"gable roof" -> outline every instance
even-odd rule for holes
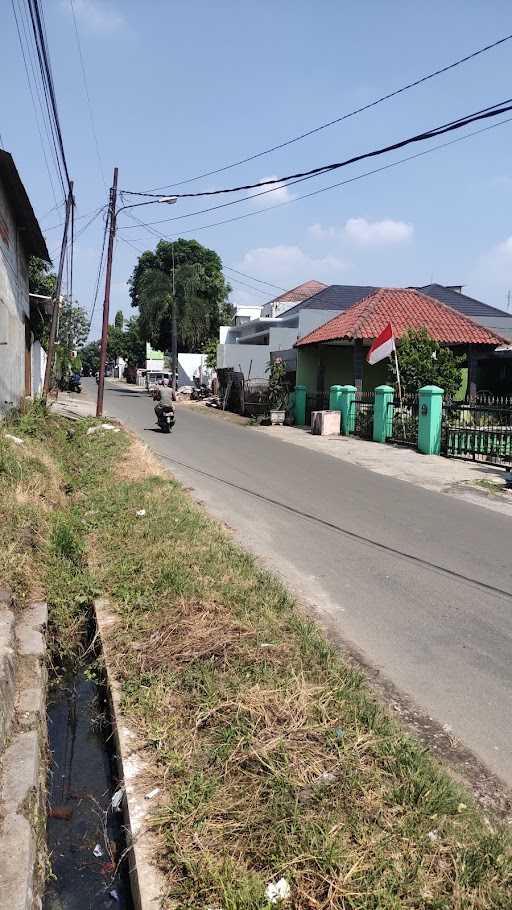
[[[454,287],[444,286],[437,283],[433,283],[426,286],[420,287],[416,287],[415,289],[430,296],[460,312],[467,316],[479,318],[484,317],[496,317],[505,318],[509,317],[512,321],[512,315],[504,310],[501,310],[453,289]]]
[[[28,196],[13,159],[10,153],[0,149],[0,181],[4,188],[9,204],[16,218],[17,226],[22,229],[21,242],[27,254],[36,256],[47,262],[51,262],[46,243]]]
[[[331,285],[325,286],[302,303],[295,306],[287,311],[287,315],[293,315],[303,309],[313,309],[332,310],[338,312],[346,310],[352,306],[357,302],[378,288],[371,286]]]
[[[391,321],[395,336],[399,337],[410,329],[426,328],[431,336],[438,341],[453,344],[479,344],[495,346],[503,343],[504,339],[446,305],[414,289],[382,288],[373,292],[361,301],[296,342],[296,346],[301,346],[343,339],[373,340]]]
[[[326,287],[324,283],[314,280],[310,280],[295,287],[272,299],[269,303],[289,302],[300,302],[310,297]]]

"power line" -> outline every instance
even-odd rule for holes
[[[336,162],[314,168],[307,171],[293,173],[282,177],[234,187],[191,193],[175,194],[176,198],[194,198],[227,194],[279,184],[279,189],[284,184],[299,179],[310,178],[342,168],[354,163],[394,151],[413,143],[424,141],[464,127],[478,121],[494,117],[512,110],[512,97],[470,114],[456,119],[423,132],[383,147]],[[135,191],[123,190],[124,194],[154,198],[159,198],[157,194]]]
[[[499,122],[437,145],[425,150],[363,173],[336,183],[320,188],[309,193],[298,196],[277,204],[271,208],[248,212],[231,218],[196,226],[181,233],[189,234],[249,218],[271,213],[277,209],[291,204],[352,183],[367,177],[396,167],[404,163],[411,161],[461,142],[480,134],[512,122],[512,118],[507,118]],[[158,233],[142,222],[139,223],[155,235]],[[169,239],[164,235],[161,239]]]
[[[282,287],[260,279],[235,269],[226,265],[223,265],[223,268],[254,281],[268,286],[274,289],[282,291],[286,291],[286,289]]]
[[[109,227],[109,218],[108,215],[105,219],[105,224],[102,245],[99,264],[93,300],[89,322],[89,335],[91,328],[97,301],[103,268],[103,264],[106,242],[107,235]]]
[[[207,177],[215,175],[257,159],[295,143],[374,107],[388,100],[453,69],[503,44],[512,38],[511,33],[453,62],[372,101],[358,108],[282,142],[247,157],[215,169],[182,180],[176,183],[154,188],[151,192],[179,186]]]
[[[34,113],[35,120],[38,132],[44,160],[50,184],[51,192],[57,208],[64,203],[57,203],[57,198],[54,184],[47,157],[35,99],[30,76],[27,60],[25,53],[19,22],[15,7],[14,0],[11,0],[11,4],[16,26],[20,48],[23,60],[29,92],[31,97]],[[37,90],[37,84],[35,77],[32,61],[31,59],[31,64],[34,81]],[[42,110],[42,104],[39,94],[38,99]],[[44,115],[43,113],[43,126],[45,126]],[[22,19],[22,24],[24,29],[24,24]]]
[[[40,7],[39,0],[27,0],[41,72],[45,95],[54,134],[58,148],[68,187],[70,186],[70,177],[64,147],[54,84],[46,35],[43,23],[43,17]]]
[[[73,18],[75,35],[77,44],[82,73],[85,94],[87,102],[91,127],[96,150],[101,178],[106,192],[108,192],[99,145],[99,142],[94,119],[93,110],[88,84],[81,42],[79,32],[77,19],[74,4],[74,0],[69,0]]]

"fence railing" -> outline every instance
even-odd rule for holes
[[[373,439],[373,430],[374,410],[375,396],[374,392],[361,392],[356,394],[352,406],[354,410],[353,418],[351,424],[353,427],[353,434],[362,438],[369,439]]]
[[[507,398],[498,398],[487,396],[485,401],[445,402],[443,408],[441,450],[444,455],[482,463],[506,467],[512,465],[512,401]]]
[[[394,399],[388,403],[388,409],[387,430],[388,434],[387,441],[398,445],[402,445],[412,447],[416,447],[418,442],[418,430],[419,402],[418,395],[403,395],[401,401],[396,393]]]

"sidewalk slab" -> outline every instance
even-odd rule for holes
[[[324,436],[312,435],[309,428],[297,427],[259,427],[250,428],[252,432],[265,433],[289,444],[299,445],[386,476],[412,483],[434,492],[453,495],[480,506],[512,516],[512,489],[507,483],[504,469],[495,466],[432,455],[424,455],[411,448],[384,443],[378,443],[352,436]]]

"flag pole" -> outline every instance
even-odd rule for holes
[[[397,353],[394,332],[393,330],[393,350],[395,358],[395,364],[399,396],[401,418],[404,441],[406,436],[405,427],[403,408],[403,404],[401,383]]]

